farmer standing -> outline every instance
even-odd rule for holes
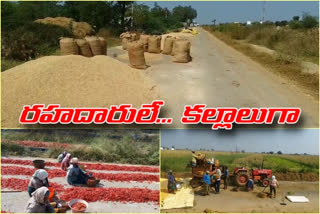
[[[172,170],[169,170],[168,175],[168,192],[170,193],[174,193],[176,189],[176,180],[172,172]]]
[[[209,195],[209,188],[211,184],[211,180],[210,178],[209,171],[206,171],[206,172],[203,177],[203,179],[205,187],[205,195]]]
[[[228,186],[228,182],[229,172],[227,165],[225,168],[224,179],[224,189],[226,190]]]
[[[280,187],[279,186],[278,182],[275,177],[276,176],[272,176],[271,178],[270,189],[270,198],[272,198],[272,194],[274,191],[274,198],[276,198],[276,189]]]
[[[218,167],[216,171],[216,175],[217,175],[215,182],[215,190],[216,194],[219,194],[220,193],[220,189],[221,175],[221,171],[219,167]]]

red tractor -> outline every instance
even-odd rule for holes
[[[268,169],[251,169],[251,173],[249,175],[249,170],[243,167],[238,167],[234,169],[235,183],[239,186],[245,186],[247,182],[249,179],[250,178],[255,182],[259,182],[262,186],[266,187],[270,184],[270,180],[272,175],[272,170]]]

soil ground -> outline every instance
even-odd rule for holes
[[[161,212],[170,213],[199,213],[204,212],[205,208],[215,212],[248,213],[252,212],[263,213],[301,213],[305,212],[312,213],[319,213],[319,182],[297,182],[279,181],[280,188],[278,190],[277,197],[272,199],[268,198],[261,198],[257,197],[258,193],[264,190],[264,188],[256,185],[253,192],[240,191],[236,192],[232,191],[231,185],[227,190],[221,189],[220,194],[215,194],[212,189],[209,196],[203,196],[202,189],[195,191],[194,207],[181,209],[161,210]],[[306,197],[311,201],[308,203],[293,203],[284,198],[289,194]],[[267,187],[264,192],[270,192]],[[281,205],[281,203],[285,203],[287,205]],[[223,183],[220,187],[223,188]]]

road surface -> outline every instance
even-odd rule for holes
[[[232,48],[202,29],[199,29],[199,34],[195,36],[188,36],[192,43],[191,50],[192,62],[186,64],[172,63],[172,56],[160,55],[155,57],[146,56],[146,60],[150,67],[143,72],[155,81],[160,92],[161,98],[165,100],[165,116],[174,118],[174,123],[166,128],[187,128],[191,125],[184,126],[179,122],[185,105],[202,103],[210,107],[300,107],[302,112],[299,124],[286,127],[311,128],[318,127],[318,122],[319,118],[318,114],[319,106],[318,100],[312,95],[285,79],[279,77],[279,76],[263,67],[246,56]],[[123,57],[118,57],[121,61],[126,62]],[[111,50],[107,54],[115,52]],[[276,127],[285,127],[279,125]]]

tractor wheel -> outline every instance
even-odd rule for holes
[[[245,172],[240,172],[236,175],[235,180],[237,185],[240,186],[245,186],[249,179],[249,177],[247,173]]]
[[[266,178],[262,180],[262,186],[265,187],[269,186],[270,182],[268,178]]]

